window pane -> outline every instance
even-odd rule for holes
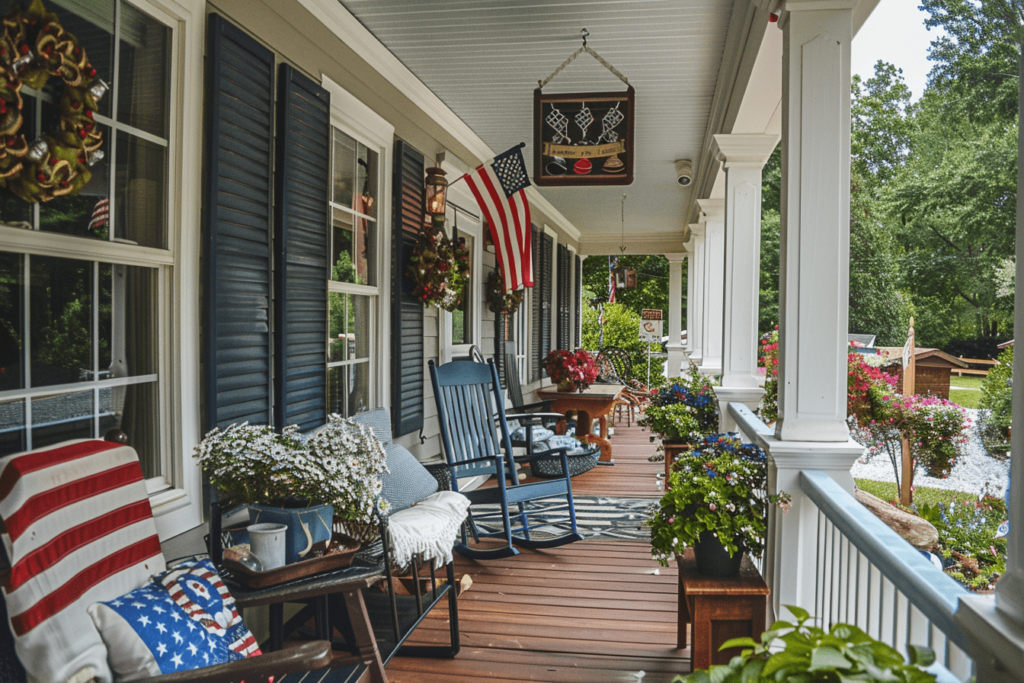
[[[352,138],[338,130],[334,128],[333,183],[333,202],[352,208],[353,189],[355,181],[356,155],[356,143]]]
[[[102,132],[104,157],[89,168],[93,177],[83,186],[78,194],[59,197],[47,202],[40,203],[40,230],[104,240],[109,240],[109,162],[108,157],[111,141],[111,130],[105,126],[99,126]],[[55,108],[44,102],[43,107],[44,128],[46,119]]]
[[[333,260],[332,277],[335,281],[376,286],[376,223],[339,209],[333,209]]]
[[[0,401],[0,457],[27,449],[24,416],[24,399],[14,399],[6,401]]]
[[[24,299],[23,266],[23,257],[18,254],[0,252],[0,391],[24,388],[24,357],[23,353],[24,325],[23,303]],[[0,430],[4,429],[0,416]]]
[[[33,256],[30,260],[31,280],[30,303],[31,339],[31,386],[35,387],[86,381],[91,379],[93,367],[92,344],[93,263],[89,262],[51,257]]]
[[[358,212],[375,218],[377,214],[377,179],[378,175],[377,160],[377,153],[368,149],[365,145],[358,143],[357,172],[357,186],[359,193],[354,210]]]
[[[163,138],[167,137],[169,86],[170,29],[126,2],[121,2],[119,71],[117,87],[118,121],[135,127]]]
[[[467,282],[464,290],[462,304],[458,310],[452,312],[452,344],[473,344],[471,320],[472,304],[474,293],[471,286],[472,281]],[[473,238],[469,236],[464,236],[469,253],[473,254]]]
[[[92,390],[76,392],[32,399],[32,448],[36,449],[71,439],[94,437],[95,425]]]
[[[156,269],[120,265],[100,264],[99,308],[99,379],[140,376],[157,373],[156,316],[153,312],[157,310],[156,289]]]
[[[370,341],[370,303],[371,297],[331,292],[329,296],[330,319],[329,324],[330,341],[329,362],[336,362],[368,358]]]
[[[117,239],[149,247],[166,248],[166,148],[119,131],[117,141],[117,153],[115,203],[116,208],[115,235]]]
[[[115,0],[54,0],[47,3],[47,10],[55,12],[66,29],[77,38],[79,44],[85,51],[90,64],[97,69],[97,76],[109,84],[114,83],[113,54],[113,33]],[[109,117],[112,98],[109,92],[99,103],[99,112]],[[59,79],[51,78],[45,90],[58,96],[61,89]]]
[[[332,368],[328,369],[328,413],[336,413],[348,417],[369,410],[371,406],[370,401],[369,362],[360,363]]]
[[[159,449],[159,417],[158,386],[156,382],[149,382],[100,390],[100,427],[97,436],[101,437],[111,428],[119,428],[127,435],[129,444],[137,451],[145,479],[163,474],[161,465]]]

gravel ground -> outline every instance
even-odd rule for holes
[[[989,494],[1002,497],[1008,480],[1009,460],[1003,461],[989,457],[977,433],[976,423],[979,410],[965,409],[972,422],[969,431],[970,440],[966,445],[966,453],[959,460],[948,478],[940,479],[927,476],[919,471],[914,478],[914,486],[960,491],[980,495],[987,488]],[[896,481],[889,458],[883,453],[877,454],[869,460],[867,449],[865,455],[855,463],[851,471],[855,478],[892,482]]]

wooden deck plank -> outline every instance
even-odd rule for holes
[[[394,657],[386,668],[391,683],[513,683],[521,680],[549,683],[636,683],[639,671],[644,671],[643,683],[670,683],[676,675],[690,672],[690,651],[676,649],[677,568],[660,566],[651,558],[649,543],[598,538],[543,551],[522,550],[519,556],[486,562],[456,559],[456,573],[471,575],[474,585],[459,599],[462,652],[453,660]],[[664,464],[647,460],[656,451],[646,432],[621,422],[612,438],[616,466],[598,467],[572,480],[575,496],[640,499],[661,497],[656,477]],[[439,605],[410,637],[409,644],[440,644],[448,642],[448,610]]]

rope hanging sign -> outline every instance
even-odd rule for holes
[[[633,182],[633,156],[635,92],[625,76],[587,45],[588,30],[582,29],[583,45],[545,79],[539,80],[534,96],[534,184],[541,186],[577,186],[628,185]],[[627,86],[626,91],[559,94],[544,94],[542,89],[583,53],[589,54]]]

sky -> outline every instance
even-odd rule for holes
[[[875,62],[880,59],[891,63],[903,70],[903,74],[915,102],[923,93],[932,64],[927,59],[927,53],[930,43],[937,35],[935,30],[928,30],[924,24],[926,13],[920,11],[918,0],[880,0],[879,4],[855,37],[852,46],[852,73],[859,74],[865,80],[873,75]]]

